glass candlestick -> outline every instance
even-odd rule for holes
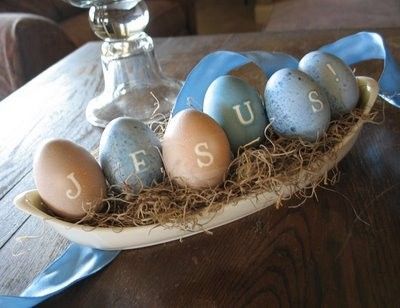
[[[86,0],[82,1],[76,0],[65,0],[76,6],[83,7],[89,7],[89,23],[95,34],[104,41],[101,50],[101,56],[104,79],[104,90],[101,94],[90,101],[86,110],[86,118],[92,125],[104,127],[113,119],[124,116],[129,116],[147,123],[158,116],[168,116],[182,85],[181,81],[174,80],[163,75],[154,53],[153,40],[143,31],[149,21],[149,14],[146,2],[139,0]]]

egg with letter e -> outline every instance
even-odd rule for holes
[[[331,54],[318,51],[313,51],[304,56],[299,63],[299,69],[307,74],[321,87],[326,91],[327,97],[331,108],[332,116],[338,116],[350,112],[357,104],[359,97],[359,89],[356,78],[350,68],[339,58]]]
[[[163,155],[165,168],[170,177],[182,185],[186,185],[193,188],[201,188],[214,187],[223,182],[231,161],[231,155],[229,142],[226,135],[221,127],[209,116],[201,112],[191,109],[186,109],[176,114],[169,122],[167,126],[162,144]]]
[[[204,98],[203,111],[214,119],[224,130],[228,137],[232,151],[236,154],[238,148],[251,143],[256,145],[265,140],[264,131],[268,123],[262,100],[256,89],[247,84],[246,82],[237,77],[227,75],[216,78],[208,88]]]
[[[70,220],[74,220],[82,218],[88,209],[92,208],[96,210],[100,208],[102,201],[106,196],[106,182],[101,169],[94,157],[86,150],[82,147],[70,141],[61,139],[52,139],[41,144],[35,153],[33,165],[33,173],[36,186],[43,202],[56,214]]]
[[[123,184],[129,185],[135,193],[140,191],[142,187],[148,187],[162,180],[163,176],[162,169],[162,161],[159,150],[161,146],[160,141],[152,130],[145,124],[135,119],[128,117],[121,117],[111,121],[106,127],[101,137],[99,150],[100,162],[101,166],[108,181],[111,185],[117,185],[120,189]]]
[[[265,90],[265,105],[268,117],[271,123],[273,130],[280,135],[293,138],[299,137],[309,141],[314,141],[324,134],[329,125],[331,112],[327,98],[324,91],[306,74],[298,70],[285,68],[274,73],[267,82]]]

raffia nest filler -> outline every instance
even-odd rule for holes
[[[164,180],[150,187],[143,187],[139,193],[134,193],[129,186],[123,184],[117,189],[110,187],[108,196],[104,201],[103,209],[99,212],[88,210],[86,216],[76,223],[94,227],[108,227],[119,228],[150,225],[161,225],[186,229],[197,224],[202,211],[211,212],[216,212],[228,204],[235,204],[241,199],[259,195],[266,192],[272,192],[276,194],[275,208],[282,207],[282,202],[295,196],[300,197],[300,204],[307,198],[315,196],[315,189],[320,185],[332,185],[338,181],[338,173],[336,167],[321,175],[318,171],[327,159],[336,160],[337,153],[334,148],[341,142],[355,124],[360,121],[374,123],[379,112],[376,107],[366,115],[358,105],[352,112],[330,122],[327,132],[315,142],[310,142],[299,139],[290,139],[281,137],[274,133],[269,124],[264,132],[267,141],[255,148],[249,146],[240,148],[236,156],[231,163],[225,181],[217,187],[198,190],[179,185],[164,172]],[[150,125],[161,140],[167,124],[167,117],[160,121],[158,116]],[[283,193],[284,187],[291,187],[291,191]],[[309,184],[304,187],[301,183],[305,181]],[[298,177],[301,173],[303,178]]]
[[[320,170],[327,160],[336,161],[338,146],[357,123],[375,123],[379,110],[375,107],[368,113],[364,112],[360,99],[359,103],[352,112],[330,122],[328,131],[315,142],[310,142],[299,139],[289,139],[278,136],[268,124],[264,131],[266,141],[257,147],[245,146],[239,149],[229,167],[224,183],[214,188],[208,188],[199,190],[179,185],[164,172],[163,181],[150,187],[143,187],[139,193],[134,193],[129,186],[123,184],[119,187],[109,187],[108,196],[104,201],[103,209],[99,212],[95,212],[89,209],[84,217],[76,223],[92,227],[106,227],[119,228],[152,225],[162,225],[166,227],[175,227],[183,229],[189,229],[198,224],[199,219],[203,213],[217,212],[227,205],[235,204],[244,198],[256,197],[266,192],[270,192],[276,195],[275,208],[283,206],[282,201],[295,197],[300,197],[299,206],[307,199],[316,195],[315,189],[320,185],[334,185],[339,179],[336,166],[330,170],[321,174]],[[231,73],[243,78],[260,90],[264,88],[266,81],[265,75],[252,65]],[[158,136],[162,140],[169,119],[157,115],[157,99],[154,94],[155,102],[154,120],[149,123],[150,127]]]

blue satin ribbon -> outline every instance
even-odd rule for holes
[[[259,66],[265,73],[270,74],[282,68],[289,67],[296,68],[298,64],[298,60],[291,56],[281,53],[272,53],[259,51],[255,52],[240,53],[229,51],[216,51],[204,57],[189,74],[178,96],[172,111],[172,116],[184,109],[192,107],[198,110],[202,111],[203,101],[206,91],[211,83],[218,77],[226,74],[235,69],[243,66],[252,62]]]
[[[97,272],[114,260],[120,251],[109,251],[99,250],[75,244],[71,244],[64,254],[57,259],[35,278],[29,287],[22,292],[20,296],[0,296],[0,307],[14,308],[31,307],[37,305],[47,299],[61,292],[65,289],[85,278]]]
[[[240,53],[229,51],[218,51],[208,55],[201,60],[189,74],[186,81],[178,96],[171,115],[173,116],[180,111],[191,107],[201,111],[205,94],[209,86],[216,78],[251,62],[259,66],[262,71],[269,77],[275,72],[282,68],[297,68],[298,64],[298,60],[292,56],[282,53],[274,53],[261,51]],[[377,59],[384,60],[384,69],[379,80],[380,88],[380,94],[386,101],[400,108],[400,70],[383,39],[379,34],[368,32],[361,32],[356,34],[345,37],[333,43],[322,47],[320,50],[333,54],[341,58],[345,63],[349,65],[368,60]]]
[[[113,260],[118,255],[120,251],[105,251],[72,244],[61,257],[56,260],[38,276],[26,290],[19,296],[0,296],[0,307],[30,307],[38,304],[52,296],[61,292],[73,284],[99,271]],[[289,55],[281,53],[271,53],[262,51],[239,53],[228,51],[218,51],[205,56],[189,74],[185,83],[178,96],[173,111],[173,115],[182,110],[191,107],[202,110],[203,98],[208,87],[214,79],[244,65],[252,62],[259,66],[267,76],[271,76],[275,71],[285,67],[296,68],[299,60]],[[386,47],[382,38],[379,34],[367,32],[359,32],[322,47],[320,50],[334,54],[342,59],[349,65],[367,60],[376,59],[384,60],[384,68],[379,81],[381,90],[380,94],[385,100],[400,108],[400,70],[394,59]]]

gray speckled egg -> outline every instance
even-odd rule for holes
[[[100,164],[107,179],[111,185],[120,185],[124,183],[128,185],[137,193],[142,186],[150,186],[154,183],[162,180],[162,160],[157,149],[161,147],[160,141],[154,133],[148,126],[141,122],[132,118],[126,117],[121,117],[110,122],[105,129],[101,137],[99,153],[100,159]]]
[[[332,114],[332,116],[337,116],[351,111],[357,104],[359,97],[359,90],[355,76],[349,67],[339,58],[330,54],[318,51],[313,51],[304,56],[299,63],[299,69],[309,75],[318,84],[325,90],[328,98]]]
[[[298,70],[285,68],[278,71],[271,76],[267,83],[264,94],[265,98],[265,105],[268,117],[275,132],[283,136],[292,138],[299,137],[310,141],[314,141],[325,132],[329,124],[331,114],[327,98],[323,90],[306,74]]]
[[[264,134],[264,130],[268,123],[264,109],[262,99],[256,89],[252,87],[244,81],[237,77],[226,75],[215,79],[209,87],[205,95],[203,107],[203,112],[212,117],[224,130],[228,138],[232,151],[236,154],[238,147],[251,143],[255,145],[261,142],[265,139]]]

